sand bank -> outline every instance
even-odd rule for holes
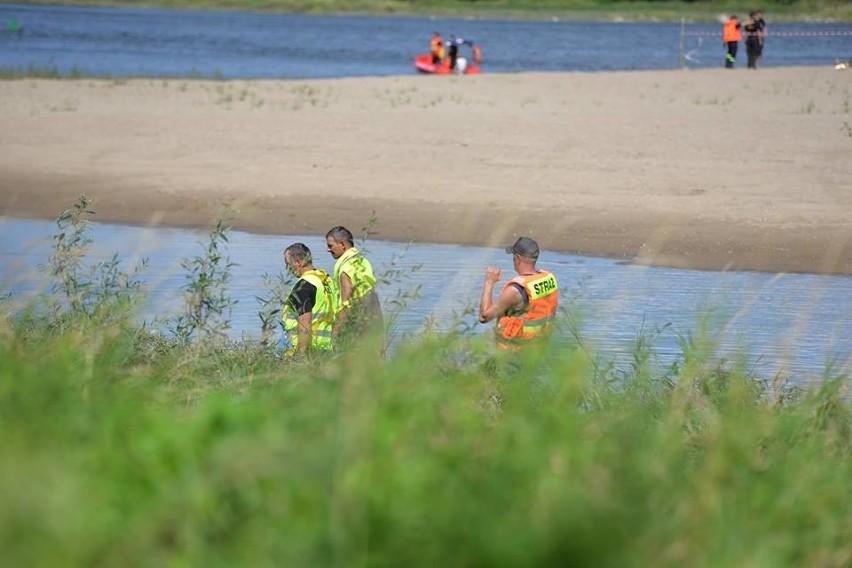
[[[501,245],[520,235],[533,235],[545,249],[622,258],[639,262],[682,267],[852,274],[852,73],[827,68],[547,74],[508,74],[459,77],[417,76],[298,81],[92,80],[21,80],[0,82],[0,215],[52,218],[84,192],[93,197],[98,220],[176,226],[208,226],[226,201],[236,209],[235,228],[271,234],[320,234],[340,223],[358,232],[375,210],[377,238],[404,241]]]

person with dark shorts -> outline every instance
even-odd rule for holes
[[[747,56],[747,67],[750,69],[758,69],[762,54],[764,39],[765,22],[760,11],[751,11],[749,20],[743,27],[746,37],[745,41]]]
[[[757,55],[756,54],[755,68],[759,67],[765,43],[765,39],[767,34],[767,30],[766,23],[764,19],[764,13],[759,9],[756,14],[756,20],[759,33],[759,49]]]

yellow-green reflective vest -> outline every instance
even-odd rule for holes
[[[354,303],[364,297],[374,288],[376,281],[371,264],[363,254],[353,246],[344,252],[337,260],[334,267],[334,281],[339,294],[341,274],[345,273],[349,276],[352,286],[352,294],[349,300]]]
[[[300,278],[315,286],[316,290],[315,304],[312,311],[311,330],[311,349],[328,351],[332,350],[332,328],[336,312],[335,308],[336,304],[335,293],[331,278],[324,270],[314,269],[303,274]],[[282,324],[286,336],[284,348],[287,355],[294,355],[298,349],[298,316],[288,301],[283,307]]]

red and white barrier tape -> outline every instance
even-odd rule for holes
[[[852,31],[826,31],[822,32],[774,32],[764,33],[765,37],[792,36],[803,36],[807,37],[820,36],[852,36]],[[720,36],[722,35],[721,31],[717,32],[687,32],[683,35],[692,36]],[[743,35],[750,35],[744,32]]]

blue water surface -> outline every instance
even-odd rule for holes
[[[581,336],[590,349],[616,361],[627,362],[638,334],[659,335],[656,348],[662,364],[670,363],[680,354],[679,339],[695,333],[706,319],[712,336],[719,338],[718,356],[736,360],[742,348],[752,370],[767,380],[779,374],[799,384],[822,379],[827,366],[838,372],[852,373],[852,277],[748,272],[713,272],[630,265],[611,260],[544,251],[538,265],[553,271],[559,280],[561,305],[579,317]],[[395,343],[420,334],[425,329],[466,329],[475,334],[491,333],[494,325],[479,325],[474,317],[487,265],[503,268],[504,280],[513,276],[511,258],[499,249],[456,245],[404,244],[369,240],[365,246],[378,274],[389,277],[379,288]],[[182,287],[187,283],[181,260],[203,254],[204,232],[176,229],[131,227],[97,223],[92,226],[92,258],[106,258],[118,252],[127,271],[147,257],[151,263],[144,277],[149,296],[139,318],[147,321],[179,313],[183,305]],[[263,274],[277,275],[284,270],[281,251],[293,242],[305,242],[314,252],[317,267],[331,271],[333,260],[326,252],[324,236],[271,236],[233,232],[225,255],[235,263],[229,292],[238,302],[232,313],[232,338],[260,337],[257,296],[266,297]],[[12,292],[15,301],[24,302],[49,289],[49,280],[39,266],[48,263],[54,223],[0,217],[0,291]]]
[[[195,75],[226,78],[319,78],[413,74],[412,57],[426,50],[433,30],[474,40],[484,50],[484,72],[593,71],[677,68],[683,61],[692,68],[721,67],[724,55],[718,25],[702,24],[674,24],[316,16],[235,12],[77,7],[1,4],[0,25],[15,19],[22,27],[21,32],[0,31],[0,67],[53,66],[66,73],[75,68],[89,74],[114,77]],[[663,359],[678,355],[678,336],[695,331],[701,318],[714,312],[713,329],[721,335],[720,355],[731,357],[745,344],[751,364],[765,378],[782,372],[797,381],[818,380],[827,364],[852,373],[852,278],[835,276],[704,272],[624,265],[612,260],[545,253],[540,263],[558,274],[564,304],[585,315],[581,329],[585,341],[611,357],[626,357],[639,331],[661,329],[657,347]],[[417,335],[426,325],[470,327],[475,334],[490,332],[473,318],[486,265],[495,264],[511,274],[511,262],[499,250],[477,247],[414,244],[407,252],[399,243],[369,242],[369,252],[380,272],[396,268],[410,275],[403,281],[390,281],[381,292],[389,311],[392,298],[419,288],[420,298],[409,300],[393,319],[395,335]],[[145,278],[150,297],[140,317],[147,319],[179,312],[185,278],[180,259],[200,255],[202,234],[184,230],[135,228],[98,224],[93,229],[96,247],[108,242],[112,249],[99,251],[103,256],[117,251],[129,266],[146,255],[152,262]],[[273,237],[236,232],[232,237],[229,254],[240,263],[233,271],[232,294],[239,301],[232,315],[234,338],[259,334],[256,297],[263,294],[262,274],[282,271],[281,252],[288,243],[301,239],[317,252],[326,250],[321,237]],[[0,288],[22,300],[47,289],[48,280],[37,267],[47,261],[52,223],[0,218]],[[763,66],[832,65],[835,59],[852,59],[852,26],[845,24],[773,24],[771,12]],[[322,258],[320,267],[331,268],[331,258]]]
[[[65,73],[75,68],[87,74],[116,77],[143,76],[166,77],[192,75],[227,78],[319,78],[413,74],[413,56],[428,50],[428,39],[436,29],[446,36],[452,33],[475,42],[484,50],[484,72],[637,70],[678,68],[683,62],[692,68],[722,67],[724,58],[719,24],[691,24],[684,26],[668,23],[617,23],[392,17],[322,16],[244,12],[78,7],[4,4],[0,6],[0,25],[17,20],[23,31],[0,33],[0,65],[9,67],[54,66]],[[774,24],[769,13],[769,31],[763,59],[763,66],[832,65],[835,59],[852,59],[852,24]]]

